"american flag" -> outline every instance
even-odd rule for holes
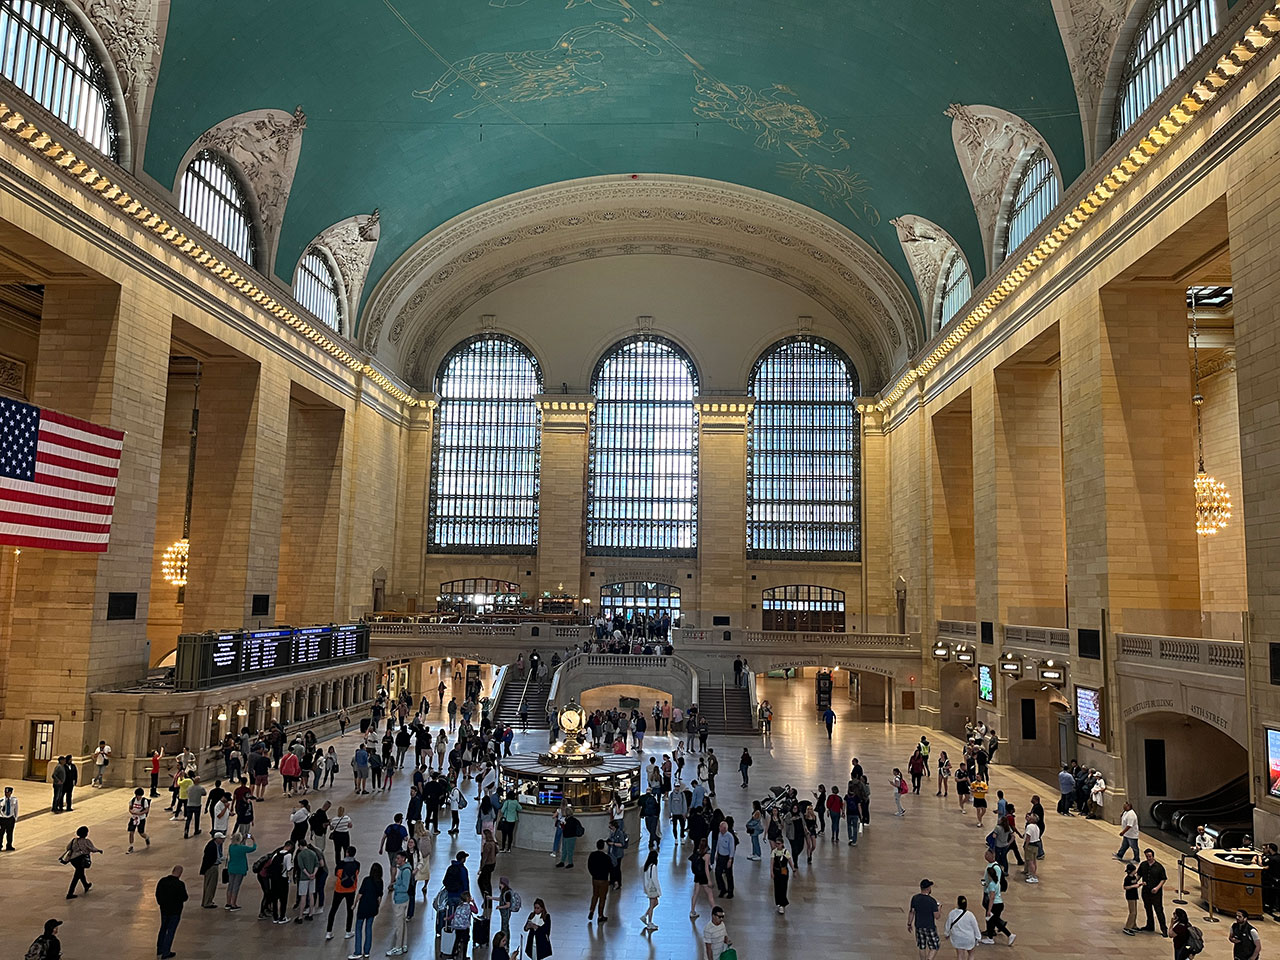
[[[0,543],[70,551],[102,552],[107,550],[124,433],[27,404],[0,397]]]

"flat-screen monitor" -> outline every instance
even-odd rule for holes
[[[990,665],[980,664],[978,668],[978,696],[981,701],[989,703],[995,703],[993,669]]]
[[[1102,693],[1099,689],[1081,686],[1075,686],[1076,725],[1077,733],[1097,739],[1103,739],[1103,714]]]
[[[1266,729],[1268,770],[1268,795],[1274,797],[1280,797],[1280,730]]]

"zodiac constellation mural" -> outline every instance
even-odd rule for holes
[[[809,155],[818,151],[834,157],[852,147],[845,131],[833,126],[824,115],[806,105],[791,88],[781,83],[762,88],[728,83],[714,75],[652,20],[646,8],[661,7],[666,0],[641,0],[638,6],[627,0],[565,0],[564,10],[590,6],[603,15],[616,16],[621,23],[603,20],[568,31],[551,48],[478,54],[455,62],[429,89],[413,91],[413,96],[432,103],[460,83],[473,90],[473,105],[453,115],[462,120],[489,106],[579,95],[606,89],[606,80],[587,69],[605,63],[604,50],[581,46],[585,38],[611,35],[655,58],[664,56],[663,44],[691,66],[694,80],[693,111],[696,116],[725,123],[729,127],[755,136],[754,146],[769,152],[791,151],[800,162],[779,163],[775,171],[799,192],[814,197],[832,208],[840,208],[873,225],[880,223],[881,215],[867,197],[871,185],[848,164],[843,169],[814,162]],[[489,6],[497,8],[521,7],[532,0],[488,0]],[[654,39],[642,36],[633,29],[648,30]]]
[[[455,118],[463,119],[492,104],[535,101],[577,95],[607,88],[606,82],[585,72],[587,67],[604,61],[603,50],[579,47],[582,39],[602,34],[612,35],[656,57],[663,53],[658,45],[613,23],[600,21],[593,24],[580,26],[566,32],[551,48],[519,51],[486,53],[456,61],[429,89],[412,91],[414,97],[432,102],[459,82],[473,90],[474,105],[454,114]]]

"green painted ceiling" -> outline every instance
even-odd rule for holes
[[[145,169],[161,183],[172,184],[184,153],[202,132],[230,116],[258,108],[304,109],[308,122],[274,269],[288,283],[298,255],[318,232],[344,217],[381,208],[381,239],[365,293],[408,246],[438,225],[473,206],[527,188],[579,177],[613,173],[673,173],[734,182],[800,201],[839,220],[878,249],[914,291],[890,218],[911,212],[939,223],[959,241],[980,277],[983,260],[980,233],[943,112],[951,102],[994,105],[1024,117],[1050,142],[1068,184],[1083,168],[1081,126],[1073,87],[1050,0],[967,0],[961,4],[915,0],[452,0],[218,0],[218,4],[181,0],[172,6],[148,136]]]

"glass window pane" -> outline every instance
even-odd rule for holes
[[[1128,55],[1122,75],[1113,132],[1117,140],[1162,93],[1218,31],[1216,0],[1152,0],[1148,12],[1138,29]]]
[[[224,156],[212,150],[201,150],[192,160],[183,176],[180,187],[180,211],[214,239],[228,248],[232,253],[252,266],[254,259],[253,224],[248,206],[246,190]]]
[[[300,304],[331,329],[341,332],[340,304],[338,279],[326,256],[314,248],[306,253],[298,265],[294,281],[294,295]]]

